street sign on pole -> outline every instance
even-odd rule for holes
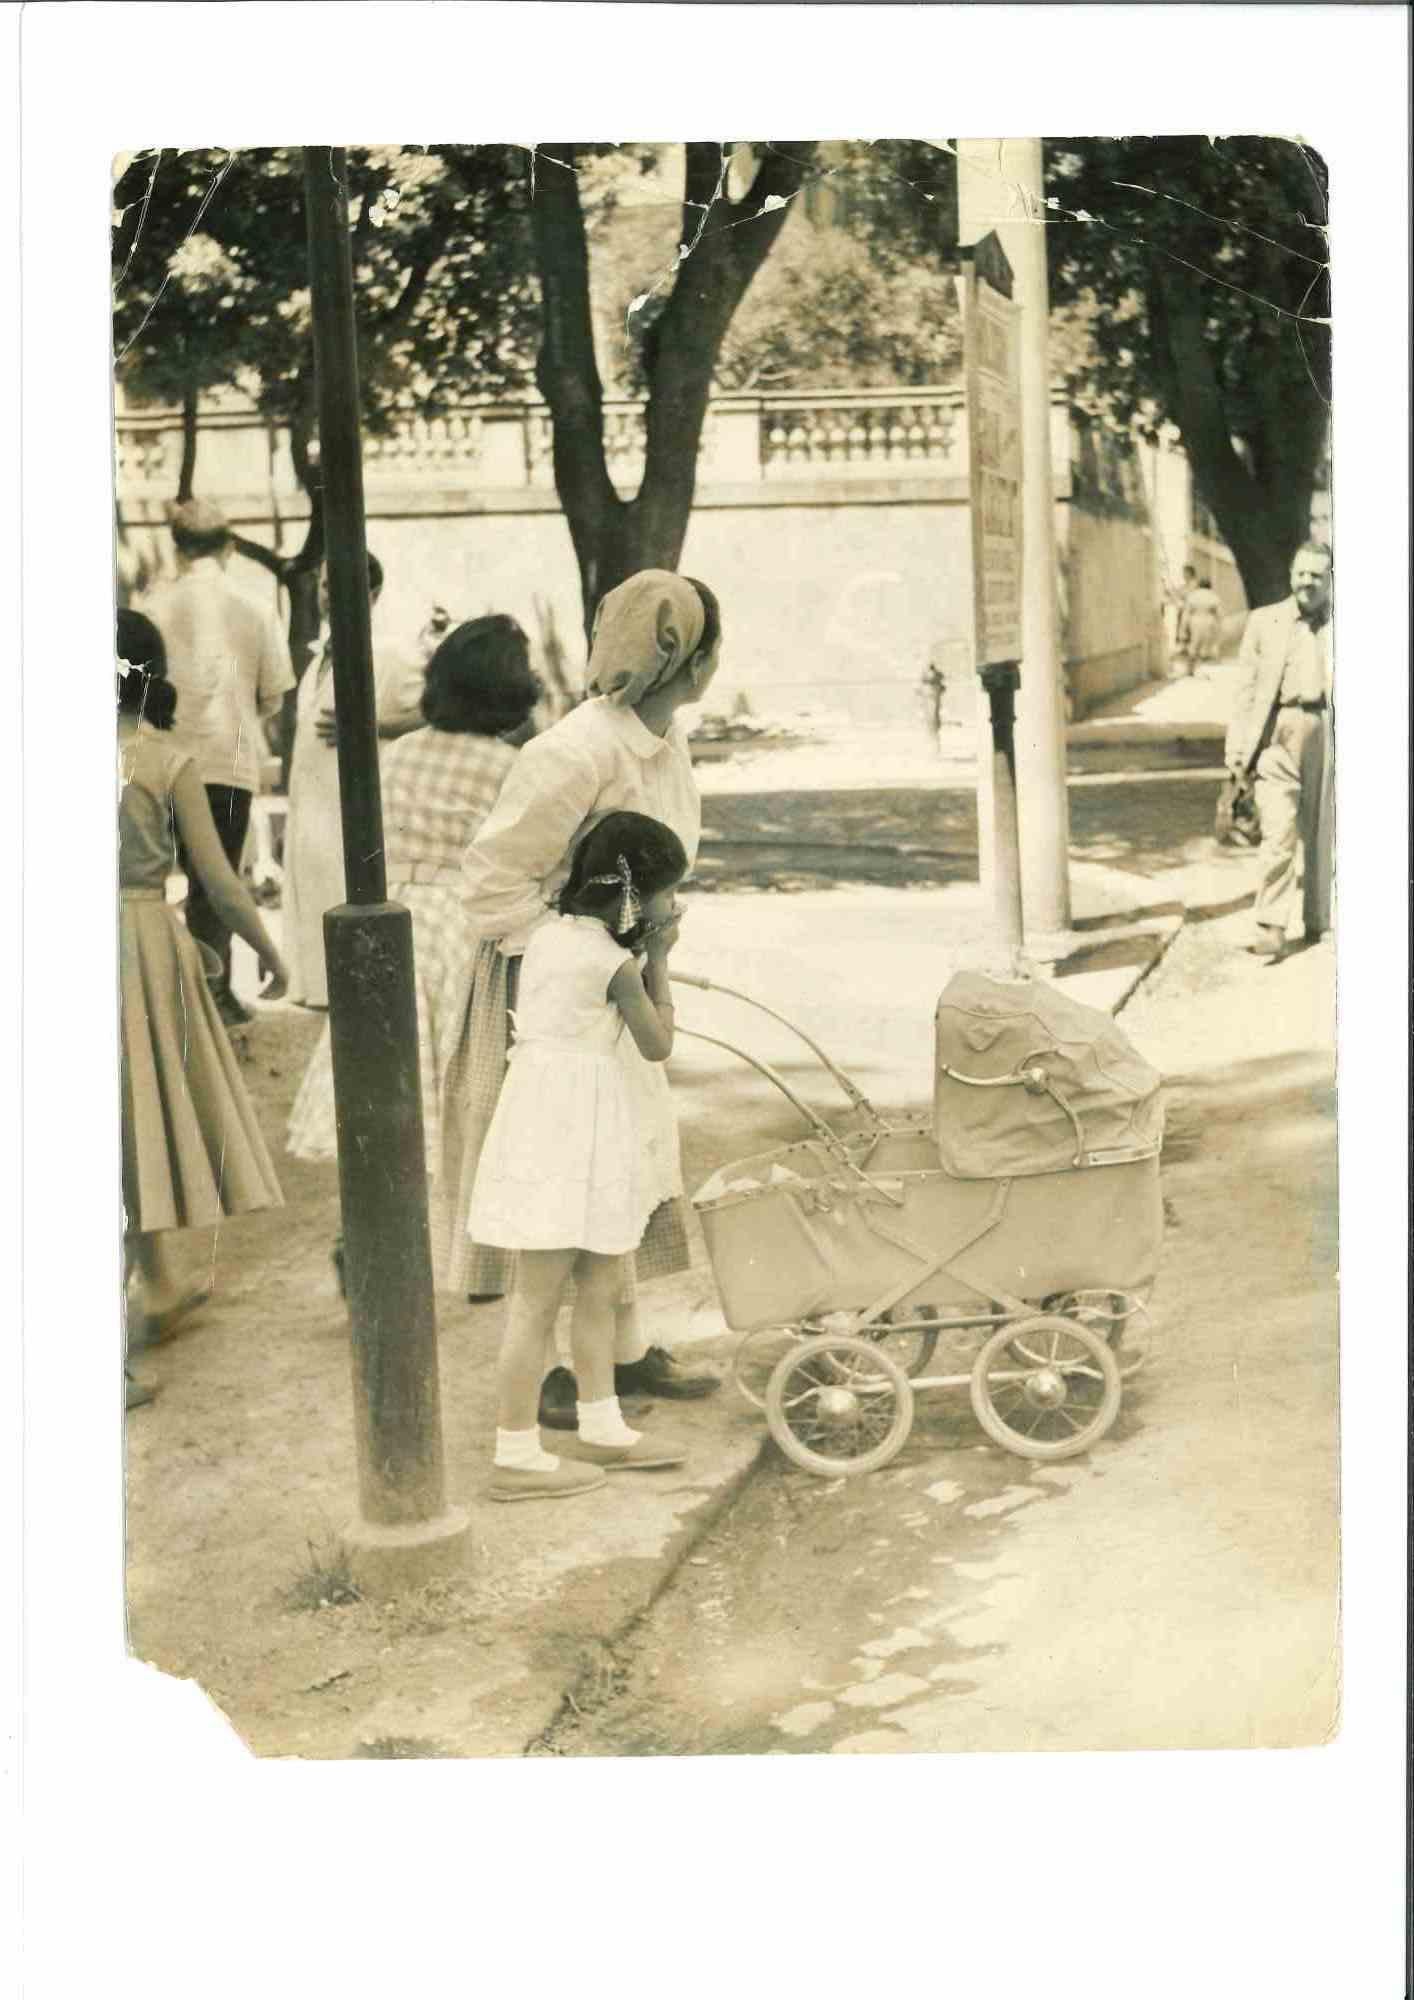
[[[988,699],[991,734],[991,787],[994,916],[999,950],[1010,963],[1018,962],[1023,940],[1020,853],[1015,767],[1015,700],[1020,681],[1022,606],[1022,452],[1020,386],[1020,313],[1012,297],[1012,269],[995,231],[962,251],[961,299],[968,454],[974,662]]]
[[[345,157],[340,148],[304,148],[305,194],[325,516],[339,781],[348,903],[324,915],[347,1293],[352,1335],[354,1412],[362,1519],[348,1531],[356,1566],[365,1581],[395,1587],[438,1569],[468,1531],[466,1515],[446,1509],[410,913],[387,901],[372,660],[359,397]]]

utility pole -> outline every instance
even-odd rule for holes
[[[1040,139],[958,140],[959,243],[973,246],[994,227],[1014,272],[1021,315],[1020,347],[1023,555],[1020,688],[1017,695],[1015,746],[1022,894],[1028,956],[1044,962],[1049,941],[1059,942],[1071,924],[1065,702],[1057,595],[1051,431],[1048,288],[1042,178],[1042,145]],[[979,786],[979,827],[984,885],[994,880],[997,863],[990,831],[990,773]],[[979,773],[988,760],[979,753]]]
[[[405,1587],[458,1562],[469,1524],[466,1514],[446,1507],[410,913],[387,900],[371,643],[359,395],[345,156],[341,148],[305,147],[304,174],[326,537],[340,797],[348,903],[324,915],[347,1293],[351,1322],[354,1412],[361,1517],[346,1531],[358,1578],[375,1591]]]

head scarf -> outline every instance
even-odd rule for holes
[[[706,621],[702,601],[692,583],[672,572],[651,569],[637,573],[606,594],[598,606],[592,635],[588,677],[589,692],[621,706],[637,707],[648,693],[670,682],[699,646]]]

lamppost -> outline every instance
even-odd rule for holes
[[[446,1507],[410,913],[387,901],[371,641],[357,362],[345,155],[341,148],[305,147],[304,174],[325,520],[339,779],[347,902],[324,915],[347,1293],[350,1314],[360,1514],[347,1536],[360,1580],[374,1589],[417,1581],[459,1561],[469,1524],[466,1514]]]

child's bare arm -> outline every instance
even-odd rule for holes
[[[650,990],[636,961],[630,960],[618,970],[608,988],[609,996],[618,1007],[641,1054],[650,1062],[664,1063],[671,1053],[674,1039],[673,1011],[665,977],[657,977],[655,961],[649,961],[648,976],[655,988],[661,986],[663,998]]]

